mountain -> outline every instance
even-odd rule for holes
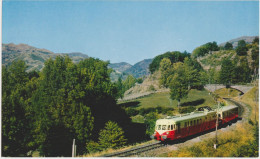
[[[130,68],[124,71],[127,72],[125,73],[131,74],[136,78],[137,78],[148,75],[149,73],[149,66],[152,61],[152,59],[146,59],[144,60],[143,60],[135,64]]]
[[[219,46],[223,46],[228,42],[232,44],[234,48],[237,47],[238,43],[238,41],[243,40],[245,40],[246,43],[252,43],[255,38],[259,36],[241,36],[243,37],[236,38],[223,43],[219,44]]]
[[[2,64],[6,66],[10,65],[14,60],[23,60],[28,66],[27,71],[37,70],[41,70],[43,68],[44,64],[45,61],[50,58],[55,58],[58,56],[63,56],[67,55],[76,63],[88,57],[87,55],[80,53],[55,53],[45,49],[41,49],[30,46],[26,44],[20,44],[16,45],[16,44],[11,43],[9,44],[2,44]]]
[[[128,69],[132,67],[132,65],[128,63],[124,62],[119,62],[121,63],[112,63],[108,65],[108,67],[113,69],[118,72],[122,72],[121,73],[126,71]]]
[[[111,74],[110,76],[112,81],[116,81],[119,77],[122,77],[123,81],[128,75],[132,75],[136,78],[142,77],[148,75],[149,73],[149,66],[152,61],[152,59],[145,59],[133,65],[133,66],[125,62],[117,63],[112,63],[108,65],[108,66],[114,70]]]

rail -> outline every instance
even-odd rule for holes
[[[156,142],[154,143],[153,143],[137,147],[127,150],[119,152],[114,152],[116,153],[107,154],[99,157],[126,157],[140,154],[141,153],[149,151],[155,149],[165,146],[166,145],[164,145],[160,142]]]

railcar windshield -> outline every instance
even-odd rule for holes
[[[158,126],[157,130],[161,130],[161,125],[158,125]]]
[[[166,125],[163,125],[162,128],[162,130],[166,130]]]

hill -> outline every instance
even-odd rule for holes
[[[128,69],[132,67],[132,65],[128,63],[124,62],[119,62],[121,63],[112,63],[107,66],[113,69],[117,72],[121,72],[121,73],[126,71]]]
[[[41,70],[43,68],[44,64],[45,61],[50,58],[55,58],[60,55],[61,56],[65,56],[67,55],[76,63],[83,59],[88,58],[88,56],[82,53],[55,53],[51,51],[45,49],[41,49],[25,44],[15,44],[12,43],[8,44],[2,44],[2,64],[6,66],[10,65],[14,60],[21,60],[25,61],[28,66],[27,71],[37,70]]]
[[[118,63],[112,63],[108,65],[108,67],[113,69],[113,70],[110,76],[112,81],[117,81],[117,80],[120,76],[124,81],[128,75],[132,75],[136,78],[137,78],[149,75],[149,66],[152,61],[152,59],[145,59],[133,65],[133,66],[128,63],[124,62]]]
[[[136,78],[137,78],[148,75],[149,73],[149,66],[152,61],[152,59],[145,59],[135,64],[131,67],[124,71],[127,72],[125,73],[131,74]]]
[[[197,57],[197,61],[201,64],[205,71],[211,68],[216,68],[218,71],[221,67],[221,63],[224,58],[227,58],[231,60],[238,65],[240,65],[240,63],[241,59],[246,58],[249,66],[251,68],[256,59],[255,60],[256,53],[257,55],[256,50],[257,50],[259,46],[255,44],[252,44],[252,43],[256,36],[245,36],[227,41],[231,43],[232,43],[234,48],[237,47],[237,44],[239,40],[245,40],[247,44],[248,51],[247,51],[246,55],[242,56],[237,55],[236,51],[235,49],[229,50],[210,51],[209,53],[203,56]],[[226,42],[219,45],[220,46],[224,46]]]
[[[247,43],[250,43],[251,44],[256,37],[259,37],[257,36],[241,36],[243,37],[239,37],[228,41],[223,43],[219,44],[219,46],[223,46],[228,42],[232,44],[234,48],[237,47],[238,43],[238,41],[243,40]]]

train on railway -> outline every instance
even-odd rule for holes
[[[177,116],[169,116],[163,119],[157,119],[155,127],[155,131],[151,138],[161,141],[166,141],[179,139],[212,129],[217,127],[216,126],[217,116],[218,114],[218,126],[222,126],[222,125],[230,123],[232,121],[237,120],[238,116],[238,107],[234,105],[228,105],[230,106],[225,106],[221,108],[218,110],[213,110],[209,107],[205,106],[206,107],[201,107],[195,111],[191,113],[183,115]]]

